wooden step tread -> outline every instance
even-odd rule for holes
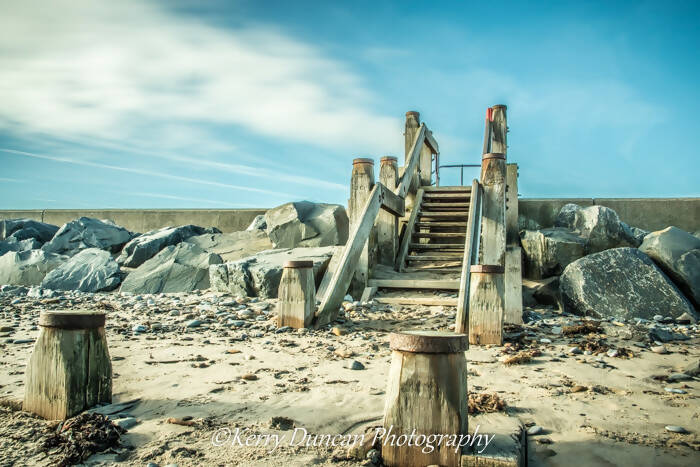
[[[433,297],[375,297],[374,300],[379,303],[385,304],[406,305],[446,306],[457,306],[457,298]]]
[[[465,228],[467,224],[466,222],[460,222],[454,221],[456,222],[442,221],[419,221],[421,222],[416,222],[416,226],[421,228],[442,227],[460,227]]]
[[[369,287],[388,288],[423,289],[459,290],[459,280],[443,280],[421,279],[371,279],[367,282]]]
[[[418,215],[419,218],[430,217],[468,217],[468,211],[455,211],[451,212],[441,211],[435,211],[427,212],[421,211]]]
[[[454,232],[415,232],[412,236],[416,238],[457,238],[462,237],[462,238],[466,237],[466,233]]]
[[[457,253],[453,255],[441,254],[443,255],[407,255],[407,261],[457,261],[461,259],[462,255]]]
[[[427,192],[423,194],[425,199],[470,199],[471,195],[470,193],[462,192],[443,193],[431,192]]]
[[[444,208],[459,208],[468,210],[469,206],[469,203],[436,203],[424,202],[421,206],[421,210],[429,210],[438,208],[437,210]]]
[[[407,273],[416,272],[421,272],[448,273],[457,273],[461,272],[461,266],[456,266],[453,264],[448,264],[443,266],[437,265],[430,265],[419,267],[406,267],[402,270]],[[449,262],[452,263],[457,263],[455,262]]]
[[[411,243],[410,246],[411,249],[418,249],[437,250],[441,249],[452,250],[458,249],[463,250],[464,246],[464,243],[450,244],[433,244],[415,243]]]
[[[420,188],[422,188],[426,194],[431,193],[445,193],[464,192],[471,193],[471,186],[441,186],[437,187],[431,186],[424,186]]]

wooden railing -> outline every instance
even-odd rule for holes
[[[352,226],[348,241],[343,249],[337,253],[340,257],[332,259],[319,288],[317,299],[320,303],[315,315],[315,327],[332,322],[336,317],[340,306],[349,287],[364,247],[368,241],[381,208],[399,218],[405,216],[405,199],[412,188],[413,180],[420,171],[419,166],[422,151],[426,148],[433,154],[438,154],[438,145],[427,126],[423,123],[416,132],[411,146],[406,155],[406,161],[403,172],[395,189],[390,188],[379,182],[372,189],[357,220]],[[414,208],[412,215],[418,210]],[[430,166],[426,169],[430,171]]]

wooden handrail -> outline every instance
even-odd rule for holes
[[[473,180],[465,243],[464,252],[457,305],[456,324],[455,329],[455,333],[467,333],[468,323],[470,272],[471,266],[478,263],[478,259],[483,193],[481,185],[477,180]]]
[[[398,196],[405,199],[418,166],[418,164],[420,157],[420,152],[425,140],[425,137],[427,129],[424,123],[422,123],[418,132],[417,132],[410,150],[409,153],[408,163],[405,168],[395,192]]]

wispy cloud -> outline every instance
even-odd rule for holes
[[[130,192],[126,193],[120,193],[121,195],[125,195],[133,197],[143,197],[161,199],[193,202],[198,203],[212,204],[229,207],[235,207],[230,203],[222,202],[222,201],[200,198],[185,197],[181,196],[156,193],[140,192]],[[245,205],[243,207],[257,207],[259,206]],[[239,203],[236,207],[241,207]]]
[[[22,183],[26,181],[23,180],[16,179],[10,178],[0,177],[0,182],[18,183]]]
[[[22,157],[28,157],[32,158],[96,168],[123,172],[189,183],[250,192],[255,193],[272,195],[277,197],[294,198],[293,194],[251,187],[236,185],[169,174],[141,169],[125,167],[63,157],[45,155],[22,151],[4,148],[0,148],[0,152],[11,154]]]
[[[200,124],[230,125],[270,137],[328,147],[350,146],[356,151],[382,152],[393,145],[397,120],[371,111],[372,95],[366,92],[360,79],[342,63],[329,58],[314,47],[267,25],[254,25],[238,29],[221,29],[171,11],[162,4],[125,0],[118,2],[95,2],[84,0],[61,0],[48,2],[30,1],[6,3],[0,18],[3,40],[0,44],[0,67],[3,71],[0,83],[0,126],[17,131],[34,131],[59,136],[72,135],[91,140],[154,142],[172,148],[195,144],[205,145],[217,142],[204,140],[196,127]]]

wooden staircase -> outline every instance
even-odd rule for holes
[[[368,282],[370,295],[381,288],[385,293],[376,296],[378,302],[399,304],[447,305],[456,306],[457,297],[435,297],[435,291],[449,291],[453,295],[459,290],[471,196],[471,186],[449,186],[433,187],[421,187],[417,192],[413,208],[402,237],[394,270],[380,267],[375,269],[373,276]]]

